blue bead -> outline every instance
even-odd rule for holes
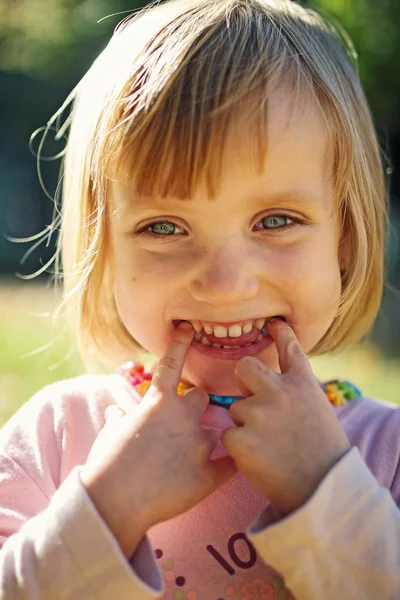
[[[210,404],[212,404],[224,407],[228,407],[233,404],[236,400],[244,398],[240,396],[224,396],[212,394],[209,394],[210,400]]]
[[[358,396],[362,396],[362,392],[361,391],[358,387],[353,384],[351,384],[351,386],[358,395]]]

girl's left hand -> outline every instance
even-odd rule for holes
[[[245,398],[237,401],[230,407],[230,415],[236,426],[225,429],[220,440],[235,461],[238,468],[263,495],[276,507],[286,514],[293,512],[308,500],[328,472],[351,447],[331,405],[313,374],[309,361],[290,326],[286,322],[275,320],[268,323],[268,329],[275,342],[278,353],[281,374],[276,373],[254,357],[244,357],[236,364],[236,374],[239,386]]]

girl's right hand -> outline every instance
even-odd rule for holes
[[[95,440],[86,462],[80,473],[81,480],[101,516],[116,538],[125,555],[130,558],[149,528],[156,524],[174,517],[186,511],[198,503],[235,474],[237,469],[231,456],[210,461],[210,456],[218,441],[218,437],[213,431],[203,429],[199,423],[209,403],[208,393],[199,388],[193,388],[182,399],[176,392],[181,376],[185,359],[194,331],[181,324],[174,332],[171,343],[155,371],[151,385],[138,407],[132,397],[132,405],[124,406],[124,412],[113,406],[106,410],[107,422]]]

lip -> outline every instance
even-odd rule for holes
[[[249,346],[245,346],[241,348],[216,348],[202,344],[200,341],[194,340],[189,348],[206,355],[213,359],[228,360],[234,360],[236,361],[246,356],[255,356],[274,342],[273,338],[268,333],[260,342],[256,342]]]

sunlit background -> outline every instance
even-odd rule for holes
[[[35,158],[29,147],[29,139],[33,131],[44,125],[105,46],[117,23],[141,4],[122,0],[6,0],[0,4],[0,281],[0,425],[34,393],[50,382],[82,373],[83,369],[71,343],[60,329],[53,329],[51,316],[60,298],[48,285],[51,267],[38,278],[29,277],[48,262],[54,252],[55,238],[35,249],[21,262],[32,243],[13,244],[8,238],[26,238],[36,234],[53,220],[53,205],[40,186]],[[350,379],[367,394],[400,404],[400,293],[394,290],[400,290],[400,180],[398,172],[400,155],[400,0],[319,0],[315,2],[301,2],[305,6],[316,9],[335,23],[340,23],[348,35],[349,53],[357,63],[361,79],[372,109],[387,170],[391,197],[391,231],[388,239],[387,282],[382,308],[371,334],[354,347],[337,356],[326,356],[311,360],[315,374],[322,379],[338,377]],[[44,161],[41,166],[44,183],[50,196],[55,194],[60,161]],[[49,140],[42,154],[52,157],[62,151],[62,143]]]

